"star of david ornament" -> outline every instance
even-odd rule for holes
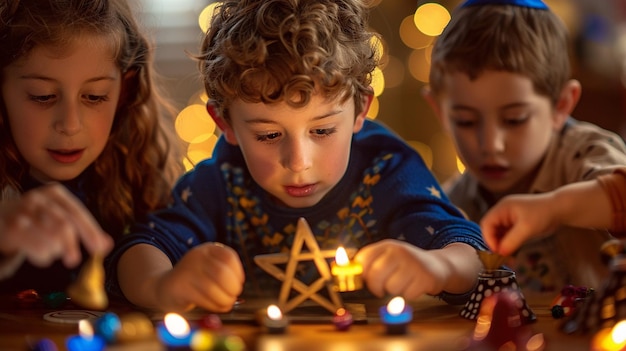
[[[254,258],[255,263],[266,272],[282,282],[278,303],[285,314],[292,310],[308,299],[312,300],[334,314],[342,305],[339,295],[332,287],[332,279],[327,259],[335,257],[335,250],[320,250],[308,224],[304,218],[299,218],[292,247],[290,253],[281,253],[258,255]],[[296,270],[298,263],[304,261],[314,261],[321,277],[308,285],[296,278]],[[330,300],[317,292],[325,288],[327,289]],[[299,294],[289,299],[291,290],[296,290]],[[305,243],[308,251],[302,251]],[[278,266],[286,265],[284,270]]]

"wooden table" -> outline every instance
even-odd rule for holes
[[[362,323],[355,324],[346,332],[336,331],[330,320],[304,323],[291,323],[285,335],[271,335],[266,333],[263,328],[245,319],[231,318],[235,314],[223,315],[224,331],[242,337],[249,351],[307,351],[332,350],[351,351],[460,350],[463,342],[473,331],[475,323],[459,316],[459,312],[462,306],[451,306],[431,297],[424,297],[413,303],[415,320],[408,326],[408,335],[396,336],[385,335],[385,326],[379,323],[376,306],[368,307],[367,320]],[[77,333],[77,325],[55,323],[44,320],[41,316],[53,310],[42,308],[24,308],[16,306],[5,298],[0,305],[0,351],[18,351],[29,350],[28,343],[44,338],[48,338],[54,341],[60,350],[65,350],[65,341],[68,336]],[[533,333],[542,333],[546,341],[546,350],[589,350],[591,335],[566,335],[557,328],[561,321],[553,318],[550,313],[549,305],[553,295],[526,295],[526,300],[537,316],[537,321],[530,326]],[[138,344],[115,345],[107,348],[108,351],[140,350],[165,350],[155,339]],[[114,305],[109,309],[119,315],[135,311],[132,307],[125,305]],[[149,315],[155,323],[163,314],[154,313]],[[202,312],[194,311],[188,316],[191,321]],[[383,303],[374,301],[369,305]]]

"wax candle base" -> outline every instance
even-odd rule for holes
[[[388,324],[386,327],[386,334],[389,335],[406,335],[407,333],[407,328],[408,324],[404,323],[402,324]]]
[[[286,327],[273,327],[267,326],[266,329],[268,334],[277,335],[281,334],[285,334],[286,330]]]

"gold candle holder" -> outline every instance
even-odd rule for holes
[[[339,247],[336,252],[335,261],[331,265],[331,274],[333,277],[334,286],[333,287],[336,291],[343,292],[359,290],[363,288],[362,276],[363,268],[361,264],[357,262],[350,261],[346,251],[343,247]]]

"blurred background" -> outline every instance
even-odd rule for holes
[[[369,0],[372,6],[370,17],[371,29],[381,34],[385,54],[382,65],[374,74],[376,100],[368,115],[389,126],[419,151],[439,181],[443,182],[463,171],[451,141],[442,131],[438,121],[421,95],[421,90],[428,84],[429,56],[433,41],[449,20],[450,12],[461,0],[424,1],[410,0]],[[570,31],[572,51],[573,77],[581,81],[583,88],[581,100],[573,114],[575,118],[591,122],[626,137],[626,0],[544,0],[564,22]],[[188,170],[200,160],[209,157],[219,133],[203,108],[206,100],[196,63],[190,56],[199,52],[199,45],[214,3],[208,0],[139,0],[138,7],[143,24],[156,44],[156,67],[165,85],[166,90],[179,112],[176,122],[177,133],[189,146],[186,163]]]

